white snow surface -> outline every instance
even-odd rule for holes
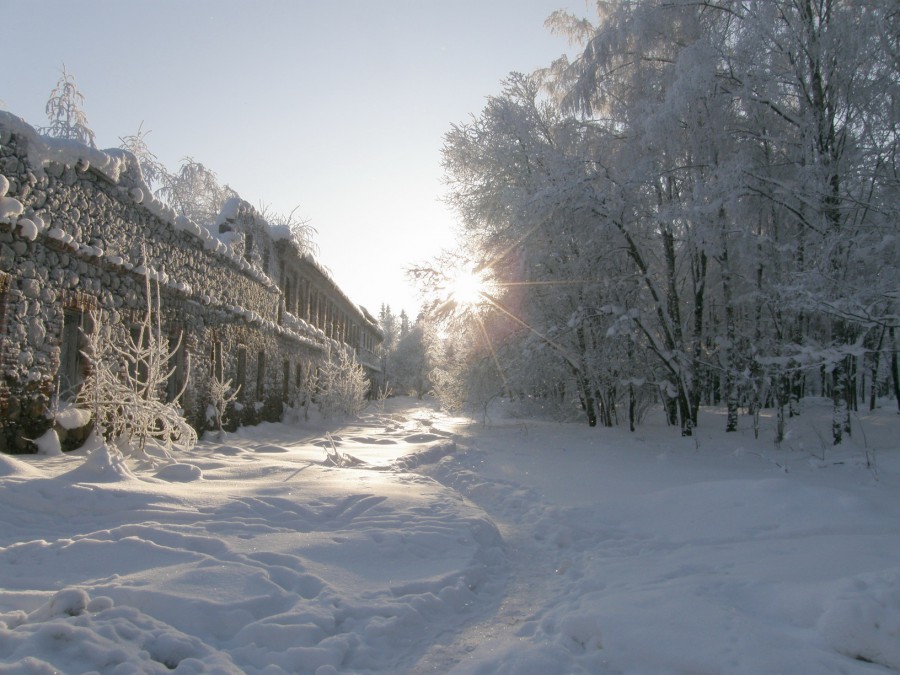
[[[0,673],[446,673],[881,673],[900,669],[900,419],[890,407],[857,417],[854,441],[837,450],[820,442],[829,424],[827,404],[809,400],[801,417],[790,420],[791,437],[777,449],[771,442],[773,421],[764,417],[758,441],[743,417],[741,432],[725,435],[722,411],[706,411],[695,438],[680,438],[655,414],[637,433],[519,418],[494,409],[487,424],[449,417],[427,402],[393,398],[350,424],[314,420],[262,425],[202,443],[167,466],[129,460],[103,445],[58,456],[0,456]]]

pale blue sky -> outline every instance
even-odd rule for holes
[[[7,18],[2,45],[7,58],[0,77],[0,97],[7,109],[37,127],[47,123],[44,107],[64,62],[85,97],[85,110],[100,147],[114,147],[143,122],[150,148],[170,170],[188,155],[205,164],[250,203],[289,213],[294,207],[317,229],[321,260],[352,299],[376,313],[381,303],[413,313],[419,305],[402,268],[433,255],[452,242],[453,215],[442,202],[440,147],[450,125],[480,111],[487,96],[498,93],[500,80],[511,71],[531,72],[571,49],[564,38],[553,36],[542,24],[552,11],[562,8],[588,17],[591,4],[581,0],[243,0],[29,0],[0,0],[0,13]]]

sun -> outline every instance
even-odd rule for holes
[[[485,302],[488,283],[484,274],[476,270],[459,270],[449,281],[448,288],[451,300],[459,307],[471,307]]]

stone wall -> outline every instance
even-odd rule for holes
[[[58,395],[68,396],[66,370],[76,379],[85,375],[76,350],[67,341],[80,334],[70,325],[77,321],[81,330],[89,329],[90,310],[103,309],[108,322],[126,331],[146,312],[146,283],[160,296],[162,329],[175,339],[182,334],[185,363],[191,363],[183,404],[186,416],[200,430],[206,422],[208,380],[213,368],[221,367],[226,377],[243,379],[240,405],[232,413],[232,424],[279,419],[284,404],[297,403],[302,393],[302,377],[336,342],[321,329],[302,321],[284,322],[284,296],[276,280],[284,264],[267,225],[245,201],[230,200],[215,223],[205,227],[180,216],[151,196],[132,155],[120,150],[101,152],[73,142],[43,137],[20,119],[0,110],[0,452],[33,452],[31,441],[52,425],[50,412]],[[336,287],[332,292],[346,305],[346,298]],[[378,328],[366,324],[366,330],[374,334]]]

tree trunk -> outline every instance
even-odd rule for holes
[[[582,374],[576,373],[579,390],[579,394],[582,407],[586,415],[588,423],[590,427],[596,427],[597,423],[597,419],[596,404],[588,378]]]
[[[832,427],[832,435],[833,445],[840,445],[845,435],[849,436],[851,432],[850,419],[847,398],[846,385],[847,357],[839,361],[832,372],[832,400],[833,404]]]
[[[878,373],[880,366],[880,360],[881,354],[884,344],[884,339],[887,331],[884,326],[881,330],[877,344],[872,352],[870,374],[871,379],[870,386],[869,407],[869,411],[873,411],[876,407],[877,403],[878,385]]]
[[[720,261],[722,281],[722,290],[725,319],[725,343],[720,346],[720,362],[724,375],[724,395],[727,409],[726,426],[726,432],[737,432],[739,395],[737,384],[735,357],[734,358],[736,336],[735,317],[732,288],[732,274],[730,266],[725,215],[721,209],[719,213],[720,229],[722,240],[722,252]]]
[[[669,395],[668,391],[662,389],[661,391],[662,399],[666,415],[667,424],[670,426],[678,426],[678,411],[675,397]]]
[[[894,394],[898,407],[898,414],[900,414],[900,367],[898,367],[898,351],[895,339],[895,330],[893,326],[889,330],[892,348],[891,361],[891,370]]]
[[[677,400],[681,429],[681,436],[688,437],[693,435],[693,430],[695,426],[695,421],[692,412],[692,404],[683,390],[680,390]]]
[[[634,432],[636,423],[635,419],[636,409],[636,398],[634,390],[634,384],[629,382],[629,427],[631,432]]]
[[[785,437],[786,427],[785,408],[789,405],[791,385],[791,373],[781,373],[776,376],[775,381],[775,402],[777,413],[777,420],[775,442],[777,446],[783,441]]]

